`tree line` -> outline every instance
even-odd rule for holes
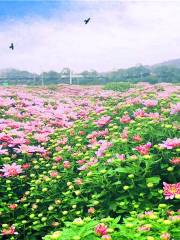
[[[167,65],[154,66],[152,67],[140,65],[138,66],[132,67],[125,69],[120,69],[112,71],[100,73],[94,70],[88,71],[84,71],[78,74],[71,75],[72,84],[94,85],[105,84],[111,82],[127,82],[131,83],[144,82],[148,82],[153,84],[161,82],[180,83],[180,68],[175,66]],[[2,84],[4,83],[16,85],[16,84],[35,85],[39,85],[43,84],[45,85],[67,83],[65,84],[69,84],[71,71],[69,68],[65,68],[60,72],[52,71],[44,72],[40,74],[35,74],[25,71],[21,71],[14,69],[7,71],[3,74],[0,74],[0,83]]]

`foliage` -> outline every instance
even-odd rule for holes
[[[117,82],[113,82],[111,83],[107,83],[104,87],[105,90],[112,90],[117,91],[124,92],[128,90],[134,86],[133,84],[124,82],[119,82],[115,83]]]
[[[169,216],[163,211],[159,209],[159,211],[153,212],[154,211],[137,214],[134,210],[128,218],[125,218],[123,223],[119,225],[119,218],[115,219],[109,217],[102,219],[98,221],[90,218],[80,219],[82,218],[76,219],[71,223],[67,222],[65,227],[61,231],[57,231],[42,238],[45,240],[51,240],[55,239],[60,240],[94,240],[102,239],[113,240],[132,240],[136,239],[143,240],[157,240],[162,239],[166,240],[173,239],[179,239],[180,235],[180,231],[178,228],[180,221],[180,215],[177,213],[170,213],[174,215]],[[106,234],[98,236],[96,229],[99,224],[105,227],[107,226]],[[174,220],[168,220],[172,218]]]
[[[161,203],[166,205],[172,211],[178,211],[179,205],[180,190],[179,159],[178,155],[180,146],[178,128],[179,111],[178,98],[178,86],[167,84],[152,85],[143,83],[139,84],[125,92],[116,92],[103,90],[99,88],[85,88],[62,86],[53,91],[47,89],[1,88],[0,132],[0,206],[1,228],[2,234],[9,236],[13,239],[40,239],[48,233],[63,228],[66,222],[70,222],[79,217],[83,218],[92,217],[96,222],[89,222],[88,228],[93,228],[95,223],[108,216],[114,219],[119,218],[118,223],[120,227],[124,219],[128,218],[131,212],[157,211]],[[152,235],[156,239],[161,230],[168,231],[172,230],[158,223],[156,235]],[[122,225],[124,236],[128,233],[127,226]],[[134,230],[140,222],[133,219]],[[113,237],[118,239],[122,236],[114,233]]]

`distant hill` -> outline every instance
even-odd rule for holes
[[[170,60],[160,63],[155,64],[151,67],[155,68],[153,67],[166,66],[171,66],[180,68],[180,58],[176,59]]]
[[[23,77],[27,78],[30,77],[32,78],[34,75],[34,74],[27,71],[23,71],[15,69],[10,68],[8,69],[4,69],[0,70],[0,77],[4,77],[11,78],[18,77],[22,78]]]
[[[39,76],[38,74],[34,74],[27,71],[23,71],[15,69],[10,68],[8,69],[4,69],[0,70],[0,84],[5,83],[3,82],[8,82],[10,84],[32,84],[33,81],[33,85]]]

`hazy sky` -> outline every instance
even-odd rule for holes
[[[140,63],[147,64],[151,64],[171,59],[180,57],[180,1],[167,0],[157,1],[126,1],[100,0],[96,1],[90,0],[89,1],[65,0],[58,1],[48,0],[20,1],[0,0],[0,69],[7,68],[15,68],[37,72],[52,70],[60,71],[64,67],[69,67],[76,71],[88,69],[94,69],[101,71],[127,67]],[[15,45],[15,50],[13,51],[8,48],[12,41]],[[89,24],[85,25],[83,21],[87,17],[91,17]]]

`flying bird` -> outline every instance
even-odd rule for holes
[[[14,44],[12,42],[11,45],[8,47],[13,50],[14,50]]]
[[[90,18],[84,20],[85,24],[89,24],[88,23],[90,20]]]

